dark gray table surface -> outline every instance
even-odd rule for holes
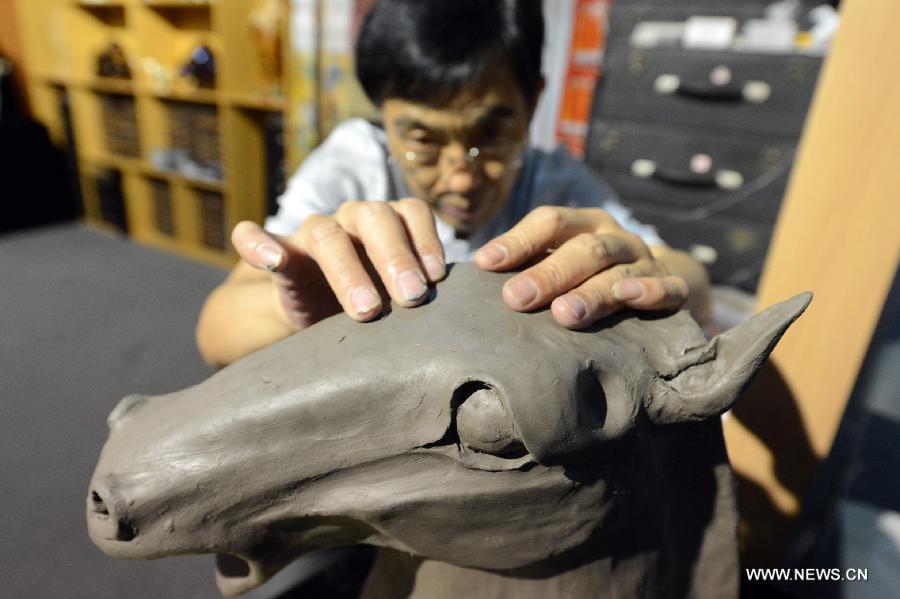
[[[87,536],[84,511],[88,482],[106,435],[105,417],[119,399],[133,392],[163,393],[197,383],[212,372],[198,356],[194,341],[194,326],[204,298],[226,276],[224,271],[133,244],[127,240],[75,224],[0,236],[0,508],[0,561],[0,596],[14,598],[220,598],[215,586],[211,556],[175,558],[150,562],[130,562],[111,559],[95,548]]]

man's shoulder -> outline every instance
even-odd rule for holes
[[[386,147],[383,141],[383,132],[380,127],[361,118],[351,118],[336,125],[328,136],[304,161],[288,183],[287,189],[279,200],[280,208],[279,214],[290,213],[292,220],[289,228],[296,228],[295,223],[313,213],[325,214],[334,212],[341,203],[348,200],[366,200],[385,197],[387,192],[386,171]]]
[[[335,126],[319,148],[326,152],[339,152],[343,155],[348,155],[356,156],[365,155],[375,158],[383,158],[385,154],[386,137],[382,128],[366,119],[357,117],[348,119]]]
[[[584,164],[573,156],[564,146],[558,146],[552,149],[532,148],[527,149],[527,160],[533,164],[535,169],[540,173],[565,175],[575,172],[583,173],[586,168]]]
[[[572,200],[571,195],[579,196],[575,201],[581,204],[584,200],[580,196],[587,195],[595,201],[608,199],[613,195],[606,184],[585,164],[571,155],[565,147],[559,146],[551,150],[532,148],[527,151],[525,158],[528,182],[526,186],[532,207],[542,204],[569,204]]]
[[[302,179],[316,185],[320,192],[330,195],[341,194],[325,190],[338,189],[344,194],[352,187],[355,199],[365,199],[369,197],[365,190],[374,188],[377,193],[383,193],[387,153],[383,130],[376,125],[362,118],[352,118],[339,123],[322,143],[305,159],[297,174]]]

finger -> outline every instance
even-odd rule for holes
[[[546,305],[552,300],[579,285],[592,276],[615,265],[634,262],[640,257],[627,237],[613,233],[597,234],[582,233],[565,242],[553,253],[534,266],[511,278],[503,287],[503,297],[508,306],[515,310],[524,311],[536,309]]]
[[[356,233],[363,245],[368,256],[393,300],[402,306],[411,307],[419,304],[425,300],[427,292],[426,280],[418,261],[410,247],[405,228],[399,216],[387,202],[358,202],[353,209],[338,214],[338,220]]]
[[[255,268],[267,270],[273,273],[276,283],[283,287],[302,287],[321,281],[321,272],[315,261],[298,244],[295,240],[270,233],[262,229],[258,224],[248,221],[241,221],[232,231],[232,243],[244,262]]]
[[[391,204],[395,210],[400,216],[413,250],[430,282],[434,283],[443,279],[446,275],[446,266],[443,246],[437,234],[434,214],[431,208],[424,202],[416,198],[406,198]]]
[[[678,276],[671,275],[663,277],[643,277],[622,280],[615,283],[612,288],[613,295],[626,306],[637,309],[652,310],[665,310],[681,308],[688,299],[689,289],[685,280]]]
[[[243,221],[238,223],[232,231],[231,240],[233,245],[240,256],[246,263],[255,268],[268,270],[272,272],[276,272],[286,267],[288,255],[281,240],[275,236],[265,231],[256,223],[249,221]]]
[[[350,236],[333,218],[315,215],[308,218],[302,227],[300,233],[301,243],[318,265],[345,312],[355,320],[364,321],[372,319],[381,312],[382,302],[371,279],[364,268]]]
[[[619,281],[652,275],[657,269],[651,260],[640,260],[630,264],[621,264],[608,269],[590,278],[576,288],[554,300],[551,304],[551,311],[556,321],[568,328],[579,329],[586,327],[598,320],[615,312],[624,307],[625,303],[616,298],[613,292],[613,285]]]
[[[267,270],[272,273],[271,278],[278,291],[279,302],[288,321],[298,329],[334,314],[341,310],[321,270],[315,260],[292,239],[268,233],[255,223],[243,220],[232,231],[232,242],[245,264],[250,268]],[[317,298],[311,304],[309,298]]]
[[[532,211],[506,233],[497,237],[478,250],[475,255],[476,264],[480,267],[489,270],[504,270],[520,265],[532,257],[558,247],[567,240],[580,233],[593,232],[603,226],[617,226],[613,220],[605,211],[598,209],[580,209],[552,206],[541,206]]]

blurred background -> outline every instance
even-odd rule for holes
[[[900,400],[897,263],[900,235],[900,5],[892,0],[545,0],[547,85],[531,127],[530,143],[548,149],[563,144],[607,181],[641,221],[655,226],[664,240],[706,264],[715,288],[711,335],[743,321],[757,309],[810,288],[817,296],[725,425],[729,453],[738,475],[743,559],[747,567],[862,569],[867,581],[754,581],[744,576],[745,597],[887,597],[900,588]],[[237,260],[228,238],[235,223],[273,215],[287,178],[338,122],[350,117],[376,115],[353,77],[354,34],[373,0],[0,0],[0,388],[4,561],[13,577],[3,586],[14,597],[215,597],[211,560],[193,557],[146,565],[115,562],[93,549],[83,525],[84,488],[105,436],[104,417],[119,398],[137,390],[160,393],[191,385],[211,373],[194,350],[193,327],[203,300]],[[253,596],[303,596],[351,596],[366,556],[335,553],[289,569]]]

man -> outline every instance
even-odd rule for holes
[[[364,89],[380,112],[382,127],[357,119],[342,124],[303,164],[281,199],[279,213],[267,222],[267,232],[249,221],[237,225],[231,239],[243,260],[206,302],[197,330],[198,344],[206,361],[221,366],[342,310],[361,323],[378,317],[388,296],[398,305],[412,309],[425,300],[428,285],[444,278],[448,262],[472,259],[481,268],[498,272],[527,266],[504,286],[503,299],[513,311],[534,311],[548,306],[559,325],[578,330],[622,308],[671,309],[686,304],[702,320],[708,305],[708,283],[704,268],[684,254],[665,246],[652,229],[634,221],[605,185],[564,152],[546,153],[527,148],[527,129],[544,82],[539,71],[544,28],[540,0],[379,0],[361,28],[356,51],[357,74]]]

